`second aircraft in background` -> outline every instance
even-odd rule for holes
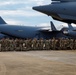
[[[75,33],[75,29],[71,26],[67,27],[62,27],[61,25],[61,29],[62,30],[57,30],[60,29],[60,27],[57,29],[54,25],[52,21],[51,24],[51,25],[47,27],[48,26],[43,27],[45,26],[40,27],[28,26],[23,26],[15,25],[11,25],[7,24],[0,16],[0,32],[3,34],[14,37],[19,38],[24,38],[24,39],[28,38],[32,38],[33,39],[34,38],[41,39],[39,38],[48,39],[55,37],[53,38],[76,38],[76,34],[73,33]],[[67,35],[69,36],[66,36]]]

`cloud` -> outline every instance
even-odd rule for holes
[[[42,5],[47,4],[51,2],[50,0],[46,1],[47,0],[26,0],[28,1],[22,0],[6,0],[8,1],[4,0],[2,1],[0,1],[0,6],[10,5],[23,4],[29,4]]]
[[[38,5],[42,5],[46,4],[51,3],[51,0],[45,1],[47,0],[31,0],[29,1],[34,2]]]
[[[28,22],[21,21],[12,19],[8,19],[8,18],[5,20],[8,25],[23,25],[21,26],[25,25],[23,26],[29,25]]]
[[[6,20],[9,25],[16,25],[17,23],[17,25],[22,23],[22,22],[9,19]]]
[[[41,22],[41,21],[37,22],[35,22],[35,18],[36,20],[37,21],[42,17],[44,16],[47,17],[43,14],[33,10],[32,7],[35,6],[40,5],[47,4],[51,1],[50,0],[46,1],[47,0],[26,0],[28,1],[24,0],[0,0],[0,16],[1,16],[5,18],[6,17],[7,22],[11,24],[23,24],[23,23],[28,25],[29,24],[31,23],[34,24],[36,23],[38,26],[40,22],[40,26],[41,25],[46,25],[42,23]],[[26,19],[27,21],[26,23],[23,19]],[[44,20],[45,23],[47,21],[45,20]],[[22,19],[18,19],[18,17],[20,18]],[[11,19],[12,17],[12,21]],[[28,21],[27,19],[28,17]],[[43,22],[43,19],[42,21]]]
[[[47,25],[47,27],[51,25],[48,23],[42,23],[36,26],[42,26],[46,27]]]
[[[31,17],[38,16],[42,16],[44,15],[40,13],[36,13],[31,11],[17,10],[1,10],[0,13],[1,16],[20,16]]]
[[[51,29],[50,24],[51,23],[41,23],[37,25],[31,25],[30,23],[21,21],[11,19],[7,19],[5,20],[7,24],[12,25],[18,25],[27,26],[31,26],[44,27],[49,28],[50,27]]]
[[[34,2],[38,5],[43,5],[44,1],[45,0],[29,0],[33,2]]]
[[[39,16],[43,16],[44,14],[37,12],[32,9],[34,3],[35,5],[39,3],[43,3],[45,1],[43,0],[26,0],[28,1],[22,0],[24,1],[20,0],[6,0],[8,1],[5,0],[1,2],[0,0],[0,15],[3,16],[7,15],[8,16],[23,16],[28,17]],[[20,5],[16,5],[19,4],[20,3]],[[30,3],[30,4],[29,5],[29,3]],[[25,4],[26,4],[26,5],[25,6]],[[6,6],[5,7],[5,5],[6,5]],[[10,6],[9,7],[9,5],[10,5]]]
[[[4,0],[6,1],[0,1],[0,6],[12,5],[19,4],[28,4],[28,2],[26,1],[19,0],[21,1],[14,0],[16,1],[12,0],[6,0],[8,1]]]

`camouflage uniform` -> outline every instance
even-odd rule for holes
[[[19,39],[15,39],[15,51],[19,51]]]
[[[29,39],[27,39],[25,40],[26,50],[29,50]]]
[[[66,47],[67,44],[67,40],[65,39],[64,39],[63,44],[63,50],[66,50],[67,49],[67,45]]]
[[[60,50],[60,40],[59,39],[55,39],[54,43],[55,45],[54,51],[55,50]]]
[[[43,50],[43,46],[44,42],[42,38],[40,40],[40,50]]]
[[[55,50],[56,46],[56,41],[55,40],[57,39],[53,38],[52,41],[52,49]]]
[[[73,50],[73,39],[68,40],[70,41],[69,44],[70,50]]]
[[[23,40],[23,51],[26,51],[26,40]]]
[[[2,41],[1,39],[0,42],[0,53],[1,51],[2,43],[1,45]]]
[[[7,51],[8,46],[7,43],[7,39],[5,39],[4,42],[4,46],[5,50],[3,51]]]
[[[28,47],[30,51],[32,48],[32,39],[29,39],[28,42]]]
[[[66,39],[67,41],[67,45],[66,43],[67,50],[71,50],[70,49],[71,40],[70,39]]]
[[[52,50],[52,39],[49,39],[49,49]]]
[[[59,41],[59,50],[63,50],[63,40],[62,37]]]
[[[40,40],[37,40],[36,45],[36,49],[39,50],[40,48],[39,49],[40,44]]]
[[[76,50],[76,39],[74,40],[73,49]]]
[[[13,44],[14,40],[13,39],[9,40],[9,42],[10,46],[9,44],[9,50],[12,51],[14,50],[14,42]]]
[[[22,51],[23,49],[23,40],[21,38],[19,41],[19,51]]]
[[[64,48],[64,39],[60,39],[60,50],[63,50]]]
[[[5,39],[2,39],[1,42],[1,51],[3,51],[3,47],[4,49],[3,45],[4,47],[3,42],[4,44],[3,40]]]
[[[11,50],[10,49],[10,39],[9,38],[7,39],[6,40],[7,51]]]
[[[2,39],[2,51],[7,51],[7,40],[6,39]]]
[[[45,40],[45,49],[48,50],[50,49],[49,40]]]
[[[37,44],[37,39],[36,38],[32,40],[32,49],[35,50],[36,50]]]

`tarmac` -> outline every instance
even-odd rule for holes
[[[26,52],[0,52],[0,75],[76,75],[76,51],[28,51]]]

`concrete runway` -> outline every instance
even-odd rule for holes
[[[0,75],[76,75],[76,51],[30,51],[28,52],[0,52]]]

